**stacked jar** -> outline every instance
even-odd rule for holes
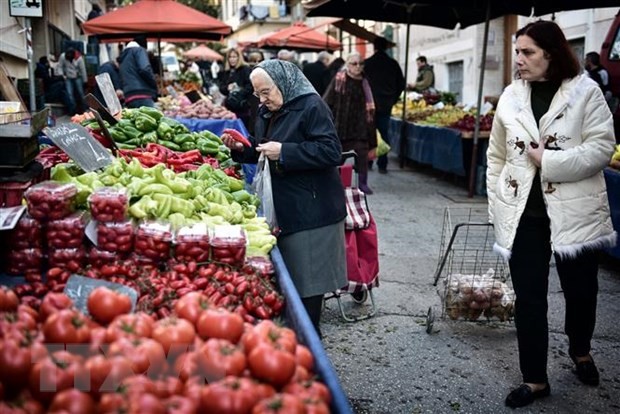
[[[12,234],[12,248],[8,255],[8,263],[7,274],[20,275],[31,273],[40,273],[44,263],[44,235],[49,224],[57,220],[61,220],[71,215],[75,210],[74,203],[78,188],[72,183],[62,183],[51,181],[44,181],[28,188],[24,194],[27,204],[27,214],[19,220]]]
[[[175,236],[174,243],[174,256],[177,261],[187,263],[193,261],[197,263],[208,262],[210,254],[210,249],[208,229],[205,223],[197,223],[191,226],[185,226],[178,229]]]
[[[102,187],[89,196],[88,202],[92,217],[96,222],[96,246],[92,248],[89,254],[89,259],[91,263],[98,265],[111,262],[117,259],[121,259],[125,257],[132,251],[134,234],[134,226],[132,221],[127,218],[127,211],[129,203],[129,196],[124,188]]]
[[[211,252],[211,259],[216,262],[224,263],[232,266],[241,267],[244,265],[247,240],[245,233],[242,227],[238,225],[220,225],[213,228],[210,236]]]
[[[40,272],[43,260],[43,224],[26,213],[25,213],[16,224],[9,237],[11,249],[8,251],[6,272],[11,275],[22,275],[33,272]]]
[[[150,264],[154,264],[158,265],[165,262],[169,259],[172,245],[172,232],[170,223],[154,221],[144,221],[138,225],[136,232],[134,250],[135,258],[138,263]]]

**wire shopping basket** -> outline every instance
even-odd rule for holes
[[[514,314],[514,292],[510,281],[508,266],[500,256],[493,252],[494,236],[493,225],[488,222],[487,207],[474,207],[446,208],[444,213],[440,246],[437,266],[434,276],[434,286],[438,285],[439,280],[443,278],[443,283],[437,288],[442,302],[442,317],[448,316],[452,320],[477,321],[482,315],[488,320],[494,318],[500,321],[509,321]],[[431,332],[435,317],[431,306],[427,315],[427,332]]]

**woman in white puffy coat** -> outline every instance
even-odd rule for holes
[[[489,142],[487,180],[490,220],[494,225],[496,241],[494,249],[508,259],[516,296],[515,319],[523,384],[511,392],[506,399],[506,405],[514,408],[530,404],[536,399],[551,394],[547,374],[548,333],[547,318],[547,299],[549,264],[553,252],[566,303],[565,330],[569,340],[569,354],[575,365],[578,378],[585,384],[598,385],[599,375],[590,353],[590,344],[595,324],[598,286],[597,250],[615,244],[617,236],[612,227],[603,171],[614,151],[614,143],[612,116],[596,83],[582,73],[579,63],[560,28],[554,22],[538,21],[527,25],[516,33],[516,48],[517,78],[504,92],[499,101]]]

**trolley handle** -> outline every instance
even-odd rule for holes
[[[341,155],[341,160],[340,165],[343,165],[349,158],[353,158],[355,165],[357,164],[358,155],[357,154],[354,149],[349,151],[343,152]]]

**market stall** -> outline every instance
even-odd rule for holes
[[[470,135],[454,128],[420,125],[410,122],[406,122],[406,136],[409,143],[406,147],[407,153],[403,155],[408,159],[422,164],[429,165],[434,169],[466,178],[472,151],[472,140]],[[486,194],[483,172],[486,164],[485,154],[489,139],[482,139],[478,149],[479,153],[478,162],[478,171],[476,187],[476,193],[480,195]],[[392,117],[389,126],[389,137],[392,150],[400,156],[400,146],[402,120]],[[488,138],[488,133],[481,132],[480,138]]]
[[[614,229],[620,234],[620,171],[612,168],[605,168],[604,173],[606,183],[612,221]],[[615,247],[606,249],[607,253],[615,258],[620,259],[620,243]]]
[[[294,287],[267,223],[256,214],[257,198],[243,189],[244,185],[217,134],[206,130],[195,132],[151,107],[122,111],[122,118],[106,133],[99,120],[84,118],[81,125],[70,123],[43,130],[54,145],[40,152],[38,159],[53,165],[48,180],[23,188],[12,211],[2,210],[3,220],[14,224],[0,234],[5,255],[0,262],[0,314],[7,316],[0,328],[0,388],[3,398],[0,409],[26,403],[52,411],[64,409],[66,403],[78,401],[85,404],[80,412],[93,412],[103,407],[142,412],[163,412],[183,405],[190,412],[205,412],[219,401],[213,396],[225,393],[249,413],[254,406],[286,401],[336,413],[351,413],[350,405]],[[38,371],[62,366],[63,381],[52,392],[40,387]],[[17,367],[5,356],[30,355],[37,348],[37,359]],[[66,351],[47,350],[43,344],[65,344]],[[115,158],[106,147],[108,135],[117,147]],[[110,372],[115,385],[105,389],[104,382]],[[275,325],[272,320],[284,318],[290,328]],[[98,352],[102,345],[111,347],[110,355]],[[68,321],[74,331],[61,329],[62,321]],[[21,341],[24,327],[29,330],[27,341]],[[76,355],[72,347],[84,351]]]

